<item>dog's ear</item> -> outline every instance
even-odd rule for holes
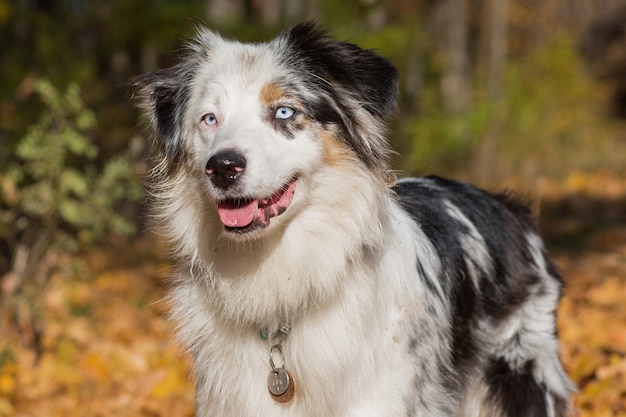
[[[398,82],[398,73],[395,67],[386,59],[371,50],[366,50],[348,42],[338,41],[329,36],[328,32],[314,23],[310,22],[297,25],[282,34],[279,39],[286,41],[292,54],[291,60],[303,62],[309,71],[330,86],[330,84],[338,85],[355,96],[354,98],[369,112],[375,116],[382,117],[391,116],[396,110],[399,93]]]
[[[192,75],[190,62],[186,62],[173,67],[158,70],[135,77],[131,81],[131,86],[135,91],[134,97],[138,98],[138,105],[148,116],[161,144],[166,156],[173,159],[177,157],[180,151],[181,136],[185,111],[189,96],[189,82]]]
[[[220,36],[212,31],[203,27],[198,27],[195,38],[187,45],[186,52],[179,64],[167,69],[161,69],[135,77],[130,84],[134,91],[134,96],[138,98],[138,106],[143,109],[149,118],[167,157],[174,159],[179,155],[181,147],[181,141],[187,108],[191,93],[191,87],[201,62],[209,58],[211,47],[222,40]]]
[[[388,157],[391,152],[386,139],[387,120],[396,110],[399,93],[397,70],[389,61],[370,50],[365,50],[351,43],[338,41],[330,37],[327,32],[312,22],[296,26],[280,35],[275,42],[284,57],[284,61],[311,90],[305,101],[309,104],[309,111],[319,122],[339,125],[343,132],[340,139],[353,149],[362,160],[371,167],[384,173],[388,168]]]

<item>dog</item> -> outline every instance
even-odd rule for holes
[[[180,339],[195,361],[196,416],[306,416],[403,417],[407,416],[558,417],[568,414],[572,386],[561,365],[554,316],[563,285],[530,218],[529,209],[510,194],[490,194],[467,184],[432,176],[396,180],[389,167],[388,123],[398,103],[398,72],[392,64],[376,53],[336,39],[315,23],[303,23],[286,30],[268,43],[244,44],[200,27],[179,64],[134,78],[135,95],[154,127],[156,164],[150,178],[155,212],[178,265],[171,294],[173,319]]]

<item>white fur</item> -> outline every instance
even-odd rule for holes
[[[350,262],[335,270],[330,265],[309,265],[306,259],[320,259],[310,250],[320,250],[326,255],[325,249],[339,244],[316,246],[315,242],[308,241],[308,253],[294,259],[303,246],[285,236],[274,249],[265,262],[255,261],[258,273],[243,277],[239,288],[226,290],[219,284],[207,283],[202,279],[188,280],[176,290],[174,297],[180,337],[194,354],[196,371],[199,376],[198,415],[251,416],[261,414],[267,416],[380,416],[405,415],[403,397],[412,395],[413,359],[405,349],[405,336],[411,333],[412,316],[429,317],[430,313],[420,309],[418,301],[424,290],[419,287],[414,265],[405,260],[414,258],[415,250],[424,251],[424,258],[432,258],[409,231],[416,232],[415,228],[402,212],[387,201],[393,216],[389,216],[388,236],[374,255],[377,262]],[[280,315],[273,311],[283,299],[303,300],[314,280],[319,280],[318,286],[331,285],[315,300],[309,300],[308,309],[294,303],[290,308],[293,330],[284,343],[287,367],[296,377],[298,385],[296,399],[287,406],[276,404],[267,394],[266,379],[270,368],[268,360],[269,345],[259,337],[259,324],[275,326]],[[226,304],[241,306],[250,304],[257,314],[257,325],[252,324],[237,326],[222,314]],[[293,268],[285,272],[274,256],[293,260]],[[440,320],[446,322],[445,312],[440,311]],[[430,317],[433,328],[438,317]],[[200,276],[209,271],[198,271],[193,274]],[[423,352],[432,357],[438,352]],[[343,227],[340,223],[325,226]],[[334,238],[341,239],[341,232]]]

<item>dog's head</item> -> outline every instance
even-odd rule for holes
[[[234,236],[250,236],[267,227],[274,216],[277,222],[298,198],[299,190],[320,169],[348,163],[369,171],[382,178],[387,174],[389,149],[386,140],[386,119],[395,112],[398,94],[397,71],[387,60],[370,51],[349,43],[334,40],[313,23],[297,25],[266,44],[245,44],[225,39],[206,29],[199,30],[184,59],[176,66],[137,77],[134,82],[141,105],[149,116],[158,138],[157,142],[166,175],[192,177],[201,183],[200,191],[210,196],[225,230]]]

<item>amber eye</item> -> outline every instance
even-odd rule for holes
[[[296,110],[290,107],[284,106],[283,107],[279,107],[276,111],[275,115],[275,119],[286,120],[290,118],[295,114]]]

